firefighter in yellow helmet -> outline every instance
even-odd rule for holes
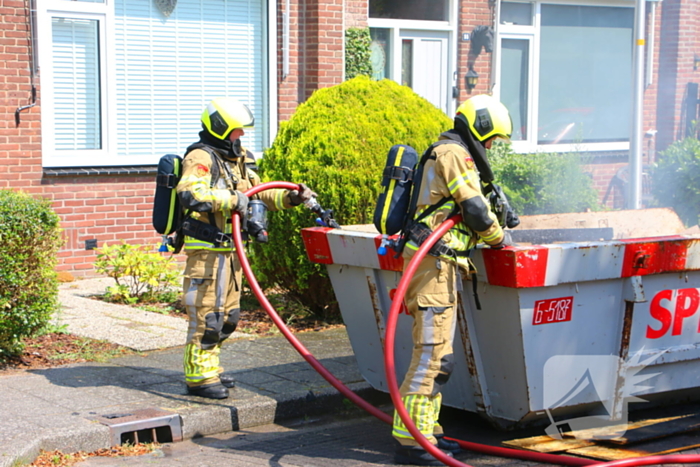
[[[462,213],[463,221],[442,237],[439,246],[423,259],[409,285],[405,298],[407,307],[414,320],[412,334],[414,344],[410,366],[400,389],[402,399],[411,418],[421,433],[432,443],[449,455],[459,451],[458,443],[446,439],[438,420],[441,404],[441,388],[448,380],[454,365],[452,345],[456,326],[456,309],[461,280],[458,268],[469,271],[467,252],[481,241],[497,249],[509,244],[503,231],[482,192],[482,183],[494,180],[485,155],[495,138],[509,139],[512,129],[511,119],[505,106],[489,95],[477,95],[467,100],[459,107],[454,120],[454,128],[442,134],[434,145],[425,166],[419,192],[415,219],[420,219],[410,231],[403,255],[406,266],[418,249],[422,240],[456,210]],[[396,464],[443,465],[418,444],[395,411],[392,435],[398,442],[395,457]],[[427,216],[420,216],[434,205],[440,206]]]
[[[219,400],[229,396],[228,388],[235,386],[234,378],[223,374],[219,363],[221,343],[235,331],[239,319],[242,270],[232,240],[232,214],[235,210],[241,214],[241,224],[245,223],[249,200],[243,192],[260,183],[260,178],[251,168],[249,151],[242,147],[240,139],[248,128],[254,128],[254,118],[249,108],[233,98],[216,98],[206,106],[201,116],[202,130],[199,134],[200,140],[188,148],[183,163],[182,176],[176,190],[186,214],[183,224],[184,248],[187,258],[183,284],[183,301],[188,314],[189,326],[184,355],[184,372],[189,394]],[[268,189],[256,196],[268,210],[274,211],[299,205],[317,194],[301,183],[299,190]]]

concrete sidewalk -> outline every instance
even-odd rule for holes
[[[113,359],[106,363],[82,363],[48,369],[19,372],[0,377],[0,467],[9,467],[21,462],[30,462],[43,450],[59,449],[64,452],[92,451],[114,445],[114,438],[149,424],[147,414],[154,415],[171,429],[179,423],[183,439],[226,432],[324,412],[343,407],[343,396],[311,368],[283,337],[254,338],[239,333],[223,345],[220,361],[228,374],[234,375],[238,383],[227,400],[211,400],[187,395],[182,372],[182,354],[186,330],[186,320],[121,306],[107,304],[87,297],[104,291],[106,280],[94,279],[62,284],[59,297],[64,308],[58,319],[73,334],[111,341],[138,350],[142,353]],[[386,404],[388,396],[373,389],[363,379],[359,371],[345,330],[341,328],[322,332],[299,334],[299,338],[316,358],[351,389],[373,402]],[[131,422],[118,427],[121,420]]]

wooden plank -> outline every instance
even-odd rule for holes
[[[610,442],[616,442],[620,440],[619,444],[626,444],[628,435],[630,433],[640,429],[685,417],[685,415],[670,417],[644,420],[626,424],[615,425],[578,431],[566,432],[562,435],[566,438],[588,439],[589,440],[604,439]],[[617,433],[623,433],[618,437],[611,439],[608,437]]]
[[[608,461],[619,460],[652,455],[662,455],[696,448],[700,446],[700,436],[696,433],[687,433],[624,447],[599,444],[592,446],[577,448],[566,451],[569,454],[578,455]]]
[[[570,439],[558,440],[544,435],[532,437],[510,440],[502,442],[503,445],[515,448],[528,450],[545,453],[560,452],[566,451],[572,449],[593,445],[591,441],[576,439]]]
[[[685,417],[673,417],[669,420],[660,421],[650,425],[628,430],[623,437],[609,440],[609,442],[622,445],[641,442],[696,430],[700,429],[700,415],[693,415]]]

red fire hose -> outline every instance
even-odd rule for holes
[[[426,255],[432,246],[451,228],[461,220],[461,216],[457,215],[448,219],[428,237],[409,263],[397,287],[388,316],[385,340],[385,370],[391,398],[398,413],[415,440],[433,456],[447,465],[455,467],[470,467],[469,465],[447,456],[428,441],[418,430],[408,414],[402,401],[396,379],[394,359],[394,348],[395,330],[399,313],[408,285],[420,262]],[[250,287],[273,322],[304,359],[325,379],[340,392],[358,406],[387,424],[393,424],[392,417],[373,406],[353,392],[327,370],[290,331],[265,296],[252,271],[246,255],[240,230],[240,219],[237,212],[233,217],[233,238],[237,254]],[[700,455],[676,455],[652,456],[602,463],[595,461],[559,455],[531,452],[485,445],[449,438],[445,438],[458,442],[463,449],[490,455],[554,464],[576,466],[586,466],[628,467],[647,465],[700,463]],[[288,182],[268,182],[256,186],[244,192],[249,197],[268,189],[298,190],[300,185]]]

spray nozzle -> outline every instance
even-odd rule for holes
[[[305,201],[304,205],[317,215],[316,222],[319,226],[334,228],[340,228],[340,226],[333,218],[333,211],[329,209],[324,210],[318,202],[314,196]]]
[[[381,242],[377,250],[378,255],[385,256],[389,252],[389,248],[396,250],[397,246],[397,243],[395,239],[391,239],[388,235],[384,234],[382,238]]]

